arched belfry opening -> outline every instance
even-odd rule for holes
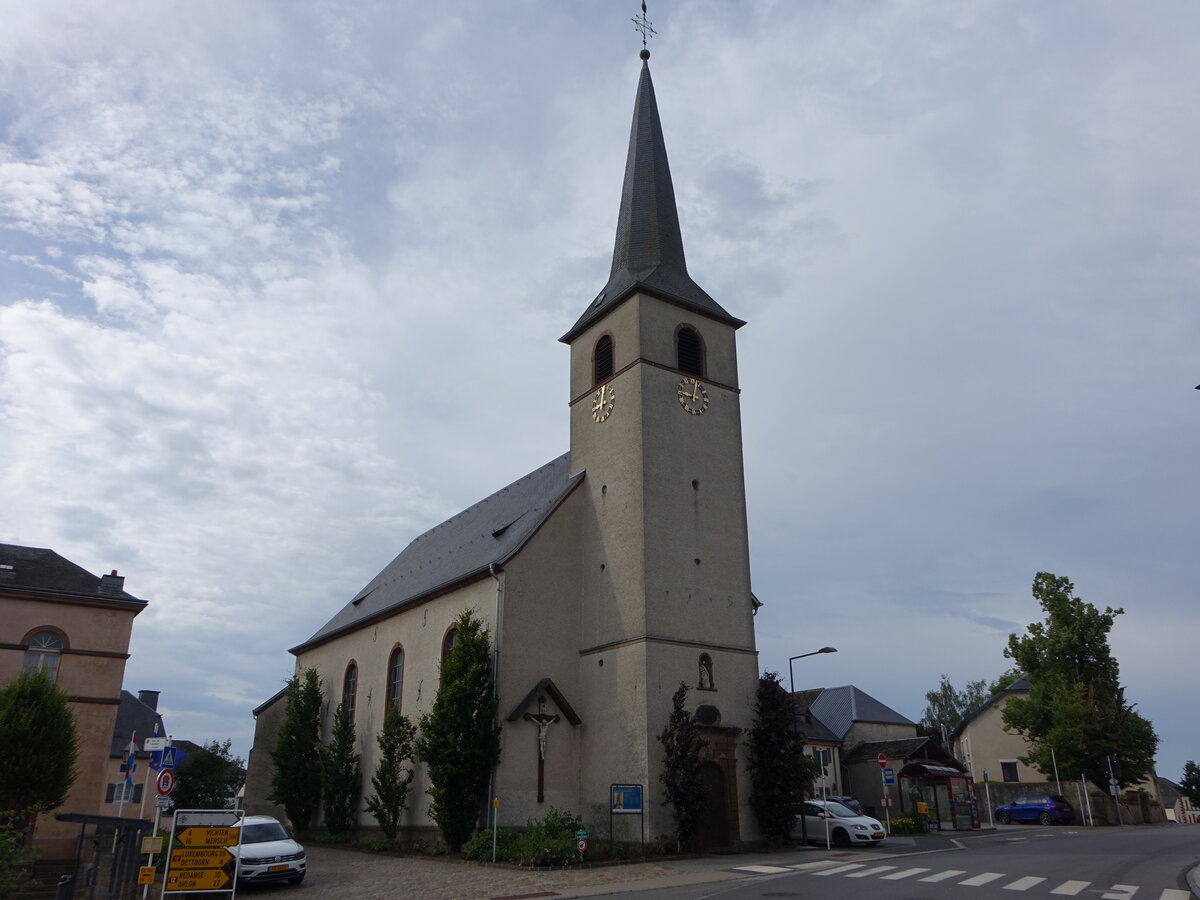
[[[704,377],[704,354],[703,345],[699,334],[693,327],[684,325],[680,327],[676,334],[677,368],[684,373],[699,377]]]

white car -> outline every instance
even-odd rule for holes
[[[252,815],[244,817],[238,827],[242,829],[241,845],[227,848],[238,859],[237,878],[239,885],[284,880],[293,885],[302,884],[306,874],[306,857],[304,847],[293,839],[278,820],[268,816]]]
[[[883,826],[877,819],[857,813],[839,802],[828,800],[813,800],[804,802],[803,817],[808,842],[825,843],[827,833],[829,843],[837,846],[872,845],[880,843],[885,837]],[[793,830],[793,837],[799,832],[801,825],[799,815],[796,826]]]

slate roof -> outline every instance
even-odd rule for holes
[[[108,582],[48,549],[6,544],[0,544],[0,588],[68,594],[131,601],[146,605],[144,601],[114,586],[112,576],[107,576]]]
[[[812,702],[821,694],[822,688],[803,691],[797,691],[791,694],[796,728],[811,742],[816,741],[834,743],[839,742],[839,738],[835,735],[816,717],[811,712]]]
[[[109,756],[123,756],[133,735],[136,731],[138,748],[142,746],[144,739],[153,735],[156,723],[159,727],[158,735],[166,736],[161,715],[155,710],[141,701],[137,696],[123,689],[121,693],[110,749]],[[139,750],[136,756],[140,758],[147,755]]]
[[[397,609],[452,586],[464,580],[488,572],[490,565],[500,566],[516,554],[565,497],[584,478],[584,473],[569,473],[569,454],[564,454],[414,539],[410,544],[329,621],[303,643],[291,649],[293,655],[314,644],[359,626],[362,622]]]
[[[837,740],[843,740],[856,722],[888,723],[915,726],[914,722],[857,688],[851,685],[830,689],[823,689],[810,706],[813,716],[828,728]]]
[[[654,90],[647,62],[644,57],[636,96],[610,277],[606,285],[576,323],[560,340],[569,343],[597,319],[619,304],[636,291],[641,290],[739,328],[745,322],[732,316],[705,292],[688,274],[674,192]]]

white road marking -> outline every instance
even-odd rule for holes
[[[1129,900],[1138,891],[1139,887],[1134,885],[1114,884],[1109,890],[1101,895],[1102,900]]]
[[[849,874],[846,877],[853,878],[863,878],[879,874],[893,870],[896,866],[878,866]]]
[[[952,878],[961,875],[967,874],[966,870],[955,870],[951,869],[934,875],[919,879],[922,882],[938,882]]]
[[[843,865],[830,869],[814,872],[814,876],[827,876],[836,874],[840,874],[857,869],[863,868],[866,864],[856,863]]]
[[[1024,891],[1046,880],[1044,877],[1026,876],[1004,886],[1003,889],[1014,891]]]
[[[1158,900],[1191,900],[1192,896],[1191,892],[1178,889],[1164,889]]]
[[[789,865],[787,868],[794,871],[803,871],[813,869],[817,869],[832,866],[838,864],[832,860],[819,860],[811,862]]]
[[[1049,893],[1053,895],[1059,895],[1074,896],[1080,893],[1092,883],[1089,881],[1067,880]]]
[[[882,880],[900,880],[918,874],[930,871],[930,869],[917,867],[903,870],[887,875],[882,876]]]
[[[746,866],[735,867],[735,871],[749,872],[757,874],[767,874],[782,873],[792,871],[788,868],[784,867],[760,865],[750,865]]]
[[[957,883],[962,886],[981,886],[1004,877],[1004,873],[995,873],[987,872],[959,882]]]

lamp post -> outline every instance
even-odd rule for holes
[[[793,664],[795,660],[816,655],[837,652],[836,648],[827,646],[818,650],[793,656],[789,658],[789,670],[790,698],[792,705],[794,718],[795,717],[794,682],[794,677]],[[801,815],[802,837],[802,843],[807,847],[807,828],[803,805],[802,804]],[[802,795],[802,802],[805,798]]]

